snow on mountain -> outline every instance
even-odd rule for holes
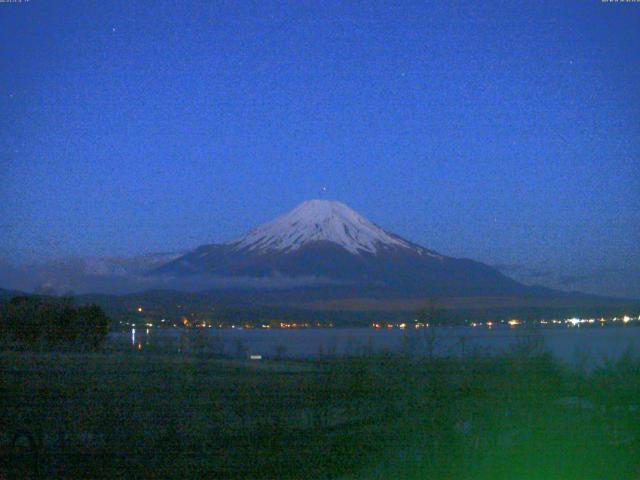
[[[522,292],[525,287],[510,279],[491,267],[471,260],[444,256],[415,244],[381,228],[340,202],[323,200],[311,200],[303,203],[281,217],[257,227],[242,237],[226,243],[204,245],[150,272],[149,275],[189,278],[204,276],[227,278],[290,279],[319,279],[337,289],[375,288],[403,294],[448,296],[481,295],[505,295]]]
[[[255,228],[244,236],[227,243],[234,251],[247,250],[263,253],[270,252],[292,252],[311,242],[325,241],[336,244],[353,254],[367,253],[374,254],[386,247],[411,249],[421,254],[430,252],[385,231],[341,202],[324,200],[310,200],[304,202],[289,212],[269,222]]]

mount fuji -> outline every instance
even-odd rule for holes
[[[289,212],[250,231],[245,235],[225,243],[204,245],[153,270],[150,275],[199,276],[257,278],[288,278],[311,279],[328,284],[347,286],[351,289],[362,288],[399,292],[414,295],[462,296],[527,294],[537,287],[527,287],[506,276],[493,267],[472,260],[449,257],[423,247],[385,230],[342,203],[328,200],[310,200],[304,202]]]

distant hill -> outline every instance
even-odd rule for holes
[[[81,292],[73,296],[81,302],[96,302],[115,314],[126,314],[142,304],[169,315],[191,310],[202,312],[221,311],[239,316],[277,316],[361,318],[380,316],[404,316],[432,304],[454,316],[530,315],[534,317],[631,312],[639,302],[555,290],[539,286],[528,286],[513,279],[491,266],[469,259],[450,257],[421,246],[383,229],[340,202],[311,199],[278,218],[255,228],[242,237],[220,244],[204,245],[186,253],[159,253],[130,258],[110,258],[76,259],[52,262],[38,270],[38,292],[53,294]],[[16,293],[5,290],[0,295],[10,296]],[[87,295],[88,291],[102,294]]]
[[[476,297],[410,298],[402,297],[390,298],[373,290],[358,292],[329,287],[312,287],[282,290],[246,289],[215,290],[197,293],[157,290],[119,296],[109,295],[82,295],[75,298],[78,303],[98,303],[116,318],[137,318],[136,309],[143,306],[144,315],[159,315],[174,319],[192,315],[236,322],[247,321],[258,322],[276,319],[315,322],[331,322],[337,325],[367,325],[374,321],[394,321],[414,318],[419,311],[425,308],[435,308],[438,312],[438,318],[445,323],[461,323],[466,319],[475,320],[517,317],[524,319],[563,318],[575,316],[590,317],[604,315],[640,314],[640,302],[583,295],[567,295],[563,297]]]
[[[415,244],[381,228],[340,202],[321,200],[312,200],[303,203],[285,215],[252,230],[244,236],[223,244],[204,245],[151,271],[150,275],[178,275],[184,278],[206,275],[225,278],[293,278],[315,280],[316,284],[331,284],[349,289],[376,288],[380,292],[401,292],[410,296],[545,295],[549,292],[523,285],[490,266],[473,260],[449,257]]]
[[[356,292],[333,287],[311,287],[280,290],[250,289],[228,289],[194,293],[168,290],[155,290],[123,295],[88,294],[73,296],[74,304],[98,304],[115,320],[134,320],[150,316],[175,320],[184,316],[200,318],[205,317],[228,323],[248,322],[257,323],[275,321],[289,321],[330,324],[337,326],[365,326],[375,321],[406,321],[414,318],[422,308],[437,309],[439,321],[446,323],[461,323],[467,320],[506,318],[514,316],[524,319],[563,318],[571,316],[589,316],[635,314],[640,313],[640,302],[583,295],[567,295],[563,297],[477,297],[411,298],[401,297],[391,298],[374,290]],[[17,295],[30,295],[23,292],[0,289],[0,300],[6,300]],[[138,313],[138,307],[143,307],[143,314]]]

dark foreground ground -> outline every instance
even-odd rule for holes
[[[307,362],[242,362],[190,356],[141,354],[0,353],[0,478],[284,478],[485,479],[640,479],[640,361],[630,356],[594,370],[566,369],[533,345],[523,345],[500,357],[468,356],[462,359],[380,355]]]

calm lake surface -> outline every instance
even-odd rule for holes
[[[606,359],[616,359],[630,349],[640,353],[640,327],[628,326],[584,327],[543,327],[537,328],[497,326],[492,328],[484,327],[434,327],[415,330],[358,328],[308,329],[171,329],[135,328],[128,332],[117,332],[109,335],[110,347],[119,350],[188,351],[200,350],[236,356],[260,355],[264,357],[312,358],[328,355],[360,354],[369,351],[402,351],[425,352],[430,349],[438,355],[459,355],[476,351],[495,353],[529,342],[542,342],[558,359],[571,363],[587,360],[591,364],[598,363]]]

